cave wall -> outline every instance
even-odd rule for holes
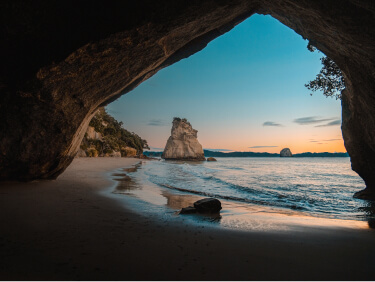
[[[72,161],[90,119],[97,108],[107,104],[128,92],[161,69],[204,48],[210,41],[228,31],[237,24],[255,13],[269,14],[310,41],[338,64],[344,73],[347,83],[343,101],[343,134],[345,145],[350,156],[353,168],[365,181],[368,188],[375,189],[375,95],[375,49],[374,45],[375,10],[373,1],[294,0],[256,1],[247,0],[195,1],[170,0],[158,1],[49,1],[37,0],[32,2],[20,1],[0,1],[2,48],[0,70],[0,133],[0,180],[27,180],[49,178],[56,178]]]

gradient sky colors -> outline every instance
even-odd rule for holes
[[[118,120],[123,121],[125,128],[138,134],[148,141],[150,146],[163,149],[170,134],[173,117],[187,118],[198,132],[198,139],[204,148],[262,152],[278,152],[285,147],[289,147],[293,153],[310,152],[345,152],[340,128],[341,120],[341,102],[331,98],[325,98],[320,92],[310,96],[304,84],[315,77],[321,68],[320,59],[321,53],[312,53],[307,50],[307,42],[299,35],[270,16],[254,15],[227,33],[211,42],[204,50],[161,71],[129,93],[107,107],[108,112]]]

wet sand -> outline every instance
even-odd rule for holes
[[[186,221],[157,221],[146,215],[142,216],[127,209],[123,201],[103,196],[99,192],[110,189],[116,183],[108,176],[118,168],[129,167],[141,161],[137,159],[96,158],[92,159],[77,159],[58,180],[27,183],[0,183],[0,280],[319,280],[374,280],[375,250],[375,232],[364,225],[343,226],[337,221],[318,225],[309,223],[307,219],[304,224],[293,223],[294,228],[265,230],[257,229],[244,231],[190,224]],[[256,213],[254,219],[264,226],[278,222],[285,226],[290,224],[286,215],[274,214],[263,215]]]

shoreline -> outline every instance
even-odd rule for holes
[[[5,280],[286,280],[351,280],[374,279],[373,268],[375,260],[375,230],[332,227],[304,227],[286,232],[281,230],[265,231],[258,230],[246,231],[212,227],[206,224],[200,225],[191,224],[187,219],[169,221],[165,218],[155,222],[153,217],[137,214],[125,206],[123,201],[101,196],[101,192],[114,186],[114,181],[107,177],[120,168],[129,167],[144,160],[135,159],[113,158],[87,159],[74,159],[72,164],[58,180],[27,183],[2,183],[0,190],[0,222],[1,226],[0,245],[2,260],[0,267],[0,279]],[[261,218],[262,224],[267,224],[267,219]]]
[[[193,206],[194,202],[203,198],[210,197],[203,194],[191,193],[190,190],[155,184],[148,180],[146,175],[143,171],[143,163],[139,163],[130,171],[120,169],[108,176],[118,184],[104,192],[103,195],[111,197],[117,200],[122,201],[124,206],[131,206],[133,212],[138,213],[150,209],[152,210],[147,213],[154,215],[155,220],[159,220],[166,213],[173,214],[177,217],[183,217],[194,225],[198,224],[203,225],[209,223],[212,227],[224,228],[232,230],[255,231],[261,230],[266,231],[296,230],[306,228],[342,228],[363,229],[374,228],[370,225],[368,220],[337,218],[330,216],[315,215],[305,211],[294,210],[281,207],[276,207],[232,200],[228,199],[218,198],[221,202],[223,208],[220,213],[220,216],[216,215],[212,216],[199,215],[178,215],[180,210],[188,206]],[[176,220],[170,217],[171,220]]]

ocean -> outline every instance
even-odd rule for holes
[[[132,185],[121,183],[115,192],[129,195],[133,194],[142,198],[142,186],[147,182],[151,189],[157,189],[162,194],[194,195],[202,197],[212,197],[229,202],[268,207],[300,212],[315,217],[349,220],[368,220],[374,216],[375,203],[352,198],[354,193],[365,188],[364,182],[351,168],[349,158],[217,158],[217,162],[201,162],[167,161],[162,160],[145,162],[136,169],[128,171],[128,175],[134,180]]]

